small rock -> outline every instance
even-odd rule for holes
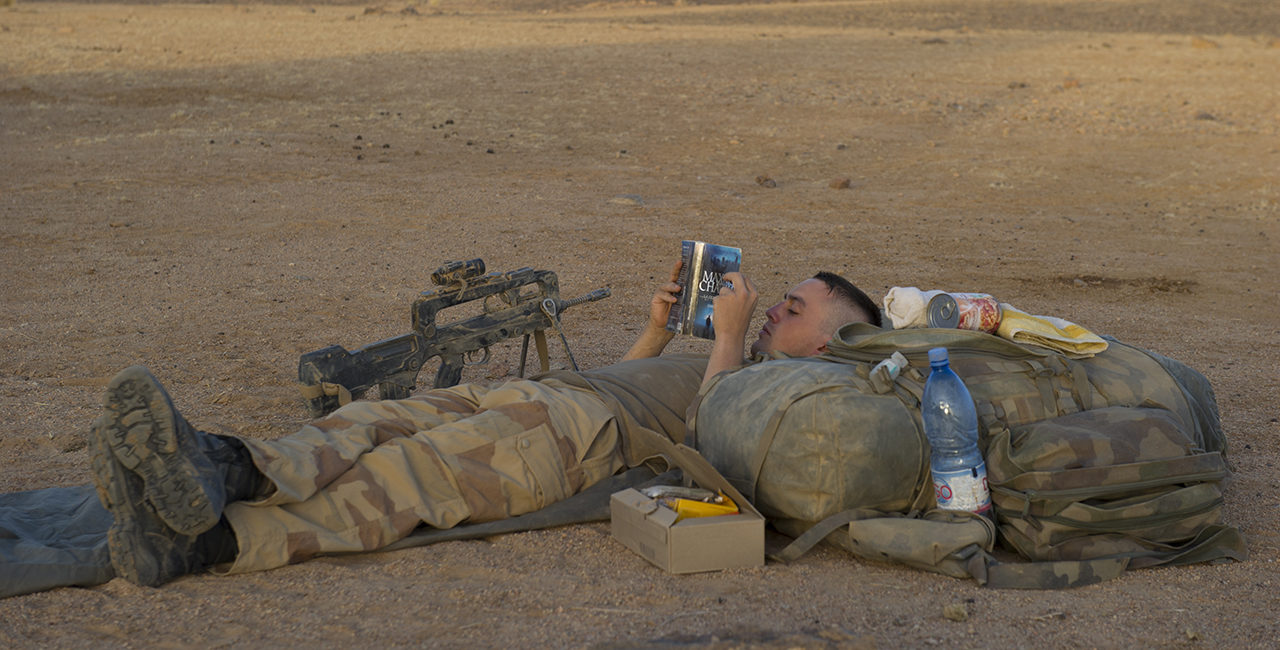
[[[608,202],[612,204],[619,205],[638,206],[643,205],[643,200],[640,195],[632,194],[625,194],[612,197]]]
[[[922,41],[922,44],[929,45],[943,45],[947,44],[947,40],[940,38],[930,38]]]
[[[1195,115],[1195,120],[1215,121],[1218,119],[1212,114],[1207,112],[1201,111]]]
[[[760,175],[756,177],[755,182],[759,185],[769,188],[773,188],[777,185],[775,181],[771,178],[765,175]]]
[[[833,189],[847,189],[851,187],[851,179],[847,178],[838,178],[831,181],[830,180],[829,187]]]
[[[968,619],[968,615],[967,608],[964,603],[955,603],[944,606],[943,611],[944,617],[952,621],[960,622]]]
[[[53,439],[54,446],[62,453],[69,453],[81,450],[87,447],[87,440],[84,436],[76,435],[60,435]]]

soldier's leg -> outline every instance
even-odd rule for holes
[[[104,397],[104,414],[94,422],[89,440],[95,482],[101,502],[114,516],[108,539],[113,563],[119,575],[139,584],[155,585],[235,556],[236,543],[222,515],[225,503],[262,497],[274,491],[272,482],[255,468],[255,462],[243,439],[202,433],[188,424],[158,381],[144,368],[137,366],[124,370],[111,380]],[[396,410],[386,403],[374,409],[358,405],[314,431],[323,434],[324,428],[356,431],[351,438],[315,436],[284,441],[282,447],[292,450],[296,465],[319,464],[335,476],[341,475],[341,464],[332,460],[343,453],[355,456],[389,436],[412,434],[420,426],[450,421],[475,411],[463,388],[448,396],[427,394],[419,406]],[[413,416],[415,423],[409,426],[404,418]],[[308,479],[318,474],[313,468]],[[372,441],[360,442],[362,435]]]
[[[269,505],[303,501],[350,469],[359,458],[380,445],[471,416],[475,413],[486,387],[464,384],[448,388],[433,390],[404,400],[356,401],[308,424],[289,436],[272,440],[242,439],[244,444],[252,454],[255,465],[272,483],[276,489],[260,502]]]
[[[261,478],[248,461],[250,455],[236,439],[208,434],[196,430],[180,415],[162,386],[144,367],[134,365],[117,374],[109,384],[103,400],[104,411],[92,429],[98,451],[111,457],[115,465],[99,463],[95,466],[99,498],[110,508],[106,484],[111,478],[110,470],[117,467],[133,475],[134,493],[139,501],[146,501],[170,528],[186,534],[197,534],[216,523],[226,502],[249,497],[263,488]]]
[[[621,439],[613,415],[596,394],[560,385],[518,380],[491,390],[475,388],[476,406],[473,414],[423,431],[390,438],[362,454],[337,477],[322,485],[310,485],[313,495],[297,503],[233,503],[225,513],[238,538],[240,551],[232,572],[260,570],[302,560],[318,554],[375,550],[406,536],[421,523],[444,529],[465,521],[480,522],[531,512],[571,495],[622,468]],[[384,406],[404,410],[405,422],[412,422],[414,405],[402,400]]]
[[[234,540],[228,527],[219,525],[223,507],[226,501],[252,496],[265,483],[253,467],[247,451],[235,441],[196,431],[183,419],[160,384],[141,366],[126,369],[111,380],[104,397],[104,412],[92,425],[89,442],[95,484],[100,501],[114,515],[107,542],[116,573],[137,584],[156,585],[235,554]]]

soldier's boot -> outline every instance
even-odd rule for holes
[[[190,536],[206,531],[218,523],[226,503],[261,495],[270,488],[270,482],[258,472],[247,449],[237,439],[207,434],[196,430],[178,413],[166,391],[144,367],[134,366],[121,371],[109,384],[104,399],[105,412],[95,423],[93,435],[99,442],[94,456],[108,456],[113,463],[94,462],[95,482],[100,498],[107,507],[123,505],[119,499],[128,498],[136,509],[146,502],[168,530]]]
[[[197,442],[207,458],[214,463],[215,470],[225,490],[225,503],[254,499],[268,495],[275,489],[274,484],[259,471],[253,461],[252,456],[242,441],[237,437],[196,431]]]
[[[173,530],[158,515],[153,505],[146,498],[143,478],[125,468],[105,445],[107,437],[100,432],[109,425],[110,416],[103,415],[94,424],[95,431],[89,441],[96,483],[102,503],[113,514],[113,522],[107,537],[111,561],[117,575],[138,585],[157,586],[180,576],[196,572],[218,563],[233,560],[238,550],[234,534],[224,518],[208,529],[196,535],[189,535]]]

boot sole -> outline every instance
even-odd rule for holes
[[[142,541],[148,538],[141,522],[150,514],[138,509],[146,509],[142,494],[130,494],[129,482],[141,480],[124,469],[105,446],[105,438],[101,434],[108,418],[103,417],[94,422],[94,434],[90,436],[89,445],[97,492],[102,505],[112,513],[113,521],[107,535],[108,547],[113,568],[118,576],[138,585],[157,586],[164,582],[159,562]]]
[[[179,441],[177,414],[162,387],[144,367],[134,366],[121,371],[109,384],[103,402],[108,414],[95,423],[104,447],[123,469],[137,476],[142,482],[140,493],[169,528],[184,535],[195,535],[215,526],[221,515],[211,502],[200,479],[200,473],[183,449],[196,449],[195,441]],[[114,500],[128,495],[105,494],[102,486],[123,485],[121,480],[111,480],[111,467],[95,463],[99,496],[112,499],[118,507],[126,504]],[[135,508],[144,504],[130,504]]]

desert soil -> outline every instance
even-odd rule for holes
[[[1246,534],[1252,558],[1243,563],[1136,571],[1111,583],[1062,592],[988,591],[970,582],[860,560],[828,548],[792,564],[679,577],[664,574],[612,540],[604,523],[377,554],[320,559],[278,570],[234,577],[191,576],[153,590],[121,581],[0,600],[0,646],[153,646],[988,647],[1273,647],[1280,632],[1280,455],[1277,369],[1280,365],[1280,9],[1270,0],[937,0],[711,3],[435,0],[425,3],[8,4],[0,9],[0,410],[0,491],[89,482],[85,435],[106,381],[123,366],[145,363],[171,388],[180,409],[202,429],[264,438],[285,435],[308,419],[294,383],[298,355],[334,343],[351,348],[409,330],[409,305],[441,262],[481,256],[493,271],[527,266],[557,271],[565,296],[609,286],[612,298],[568,312],[565,326],[579,364],[594,368],[620,357],[645,319],[645,304],[686,237],[738,245],[767,301],[819,268],[845,273],[879,299],[893,285],[986,292],[1030,312],[1057,315],[1192,364],[1214,383],[1236,473],[1226,492],[1226,518]],[[482,382],[515,374],[517,343],[466,375]],[[952,622],[942,610],[962,603],[968,619]],[[683,340],[672,349],[706,350]]]

